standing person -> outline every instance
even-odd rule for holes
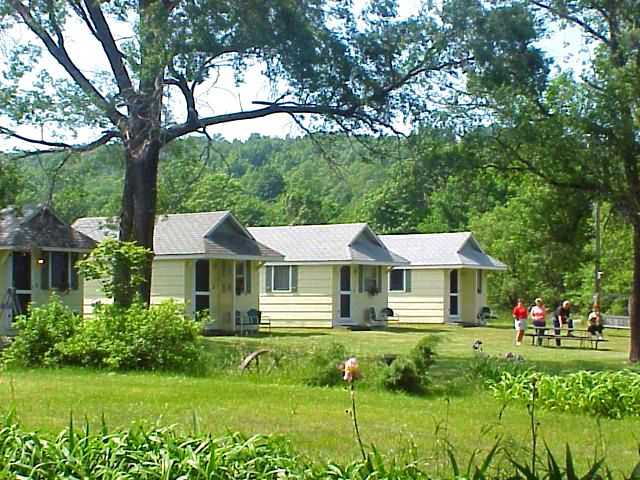
[[[588,327],[587,329],[589,333],[595,336],[597,335],[597,340],[603,340],[602,334],[604,329],[603,320],[599,310],[599,306],[596,304],[594,304],[593,311],[589,313],[588,318]]]
[[[561,333],[561,325],[567,324],[568,328],[567,335],[572,337],[573,322],[570,316],[571,302],[565,300],[553,313],[552,321],[556,337],[559,337]],[[560,338],[556,338],[556,346],[561,346]]]
[[[514,325],[516,332],[516,345],[521,345],[524,334],[526,327],[527,314],[527,310],[525,306],[524,299],[520,298],[517,303],[513,310]]]
[[[541,298],[535,298],[535,305],[531,309],[530,313],[532,320],[533,325],[538,336],[537,341],[538,346],[542,346],[542,336],[544,335],[546,328],[546,309]]]

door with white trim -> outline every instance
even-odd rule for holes
[[[211,317],[211,305],[210,272],[210,260],[196,260],[194,268],[194,297],[193,301],[194,309],[194,315],[198,315],[199,312],[206,312]]]
[[[459,270],[451,270],[449,273],[449,289],[448,308],[449,316],[448,314],[449,321],[460,321],[460,296],[459,287],[460,279]]]
[[[11,256],[12,264],[10,271],[11,278],[9,283],[15,290],[18,307],[19,311],[13,311],[11,315],[11,320],[18,314],[26,314],[28,305],[32,299],[32,279],[31,256],[30,252],[20,252],[14,251]]]
[[[339,296],[340,300],[339,309],[340,309],[339,316],[340,321],[351,321],[351,268],[348,264],[344,266],[340,267],[339,290]]]

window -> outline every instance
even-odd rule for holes
[[[245,288],[246,284],[246,273],[245,262],[236,262],[235,267],[235,287],[236,295],[240,295],[246,292]]]
[[[392,269],[389,274],[389,291],[404,292],[405,290],[405,278],[406,270],[402,269]]]
[[[373,294],[379,293],[380,287],[378,280],[379,266],[364,265],[360,267],[362,272],[362,287],[364,291]]]
[[[208,260],[197,260],[195,266],[195,312],[208,311],[210,307],[210,265]]]
[[[449,277],[449,285],[450,289],[449,300],[449,312],[450,316],[457,317],[459,314],[459,301],[458,278],[458,270],[451,270]]]
[[[69,254],[65,252],[51,252],[50,257],[50,285],[52,289],[68,290],[69,286]]]
[[[477,292],[478,294],[482,294],[483,292],[483,274],[482,270],[478,270],[477,273]]]
[[[274,266],[273,269],[272,287],[273,291],[291,291],[291,271],[290,266]]]

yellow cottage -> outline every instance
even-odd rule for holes
[[[63,303],[73,311],[82,312],[83,287],[74,264],[80,256],[90,251],[96,245],[92,239],[75,230],[63,221],[47,206],[27,206],[22,209],[11,207],[0,210],[0,296],[0,335],[14,335],[16,331],[13,323],[16,315],[27,312],[28,304],[40,305],[46,303],[53,293],[57,294]]]
[[[262,263],[283,261],[282,255],[256,241],[243,225],[229,211],[163,215],[157,217],[154,232],[154,258],[152,268],[151,303],[159,303],[170,298],[184,304],[189,315],[204,315],[209,317],[209,331],[222,333],[258,329],[249,311],[258,310],[258,268]],[[106,218],[82,218],[73,223],[75,228],[98,241],[115,232],[114,225]],[[97,282],[85,282],[85,312],[89,314],[97,301],[105,302]]]
[[[388,250],[366,223],[349,224],[263,227],[248,228],[257,240],[271,248],[284,254],[285,264],[266,263],[261,272],[260,310],[270,317],[272,327],[322,327],[347,326],[353,328],[367,328],[373,326],[385,326],[383,311],[387,306],[387,273],[390,268],[409,264],[405,259]]]
[[[389,274],[389,305],[402,323],[445,323],[450,322],[472,324],[481,320],[485,300],[487,277],[488,272],[505,270],[507,266],[486,254],[470,232],[455,233],[390,235],[381,235],[380,239],[388,248],[410,261],[409,267],[393,269]]]

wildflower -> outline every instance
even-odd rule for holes
[[[348,382],[352,384],[354,380],[362,379],[363,375],[359,368],[356,357],[351,357],[346,362],[342,363],[338,366],[339,370],[344,373],[343,379]]]
[[[514,355],[513,352],[507,352],[505,355],[505,359],[508,360],[512,360],[514,359]]]
[[[524,361],[524,359],[523,355],[519,354],[518,356],[517,354],[516,361]]]
[[[472,349],[474,350],[478,350],[481,349],[482,342],[480,340],[476,340],[472,345]]]

